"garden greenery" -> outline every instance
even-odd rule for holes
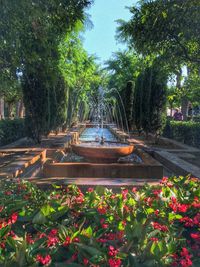
[[[164,136],[175,139],[176,140],[185,143],[185,144],[194,146],[200,148],[200,122],[186,121],[167,121],[167,123],[164,130]]]
[[[0,145],[5,145],[15,141],[26,136],[24,121],[24,119],[16,119],[12,120],[9,119],[5,120],[0,120]]]
[[[58,266],[79,267],[83,266],[100,267],[138,266],[142,267],[165,266],[199,266],[200,236],[199,230],[200,224],[200,193],[199,180],[195,178],[185,177],[162,178],[160,185],[154,186],[146,185],[139,189],[135,188],[129,189],[123,188],[117,193],[103,187],[90,188],[84,193],[77,187],[73,185],[67,186],[54,186],[53,190],[45,192],[40,190],[29,182],[21,180],[1,181],[0,204],[0,266]]]

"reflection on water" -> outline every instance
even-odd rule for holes
[[[100,147],[100,148],[104,147],[102,148],[107,147],[113,147],[111,148],[118,147],[124,147],[129,146],[129,144],[116,142],[106,142],[102,144],[98,143],[100,142],[96,142],[92,141],[94,142],[81,142],[80,146],[88,148],[86,147]]]
[[[79,140],[84,142],[85,141],[93,141],[97,140],[98,137],[100,141],[100,139],[102,135],[105,139],[105,141],[117,141],[117,138],[111,133],[109,129],[105,128],[102,129],[98,127],[94,128],[86,128],[82,133],[79,139]]]

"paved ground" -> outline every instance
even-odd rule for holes
[[[129,141],[137,146],[138,146],[149,152],[151,155],[165,166],[166,170],[168,170],[177,175],[186,175],[190,174],[196,177],[200,178],[200,149],[183,144],[174,140],[169,139],[165,138],[161,138],[159,144],[155,144],[155,143],[151,137],[147,140],[143,137],[137,136],[135,135],[130,137]]]

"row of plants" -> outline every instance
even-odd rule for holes
[[[6,119],[4,120],[0,120],[0,145],[5,145],[15,141],[23,137],[25,137],[25,132],[24,119],[16,119],[12,120],[10,119]]]
[[[0,266],[54,266],[60,267],[64,266],[73,267],[89,266],[94,267],[117,267],[122,266],[126,267],[171,266],[200,266],[200,211],[200,186],[198,179],[187,177],[162,178],[161,185],[153,186],[146,185],[140,189],[134,188],[130,189],[122,188],[120,192],[115,193],[111,190],[102,187],[90,188],[84,193],[77,187],[73,185],[67,186],[54,186],[54,190],[43,192],[29,182],[18,179],[14,181],[1,181],[0,204]]]
[[[191,145],[196,147],[200,147],[200,122],[188,121],[176,121],[168,120],[163,133],[165,137],[171,138],[184,143],[188,145]]]

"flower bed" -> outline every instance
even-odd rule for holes
[[[64,266],[79,267],[83,266],[100,267],[108,266],[113,267],[123,266],[127,267],[168,266],[200,266],[200,235],[199,231],[200,223],[200,202],[199,197],[200,193],[199,180],[186,177],[173,177],[168,179],[164,177],[160,186],[152,187],[147,185],[140,189],[134,188],[130,190],[124,189],[119,193],[114,193],[110,190],[98,186],[95,190],[90,187],[84,195],[79,188],[75,186],[61,187],[55,186],[53,191],[43,192],[28,182],[19,180],[15,182],[11,181],[1,182],[0,203],[0,266],[55,266],[60,267]]]

